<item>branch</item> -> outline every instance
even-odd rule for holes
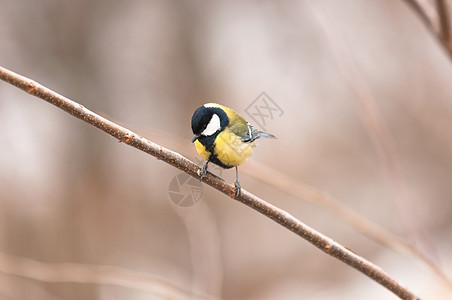
[[[177,153],[150,141],[129,130],[114,123],[100,116],[89,110],[82,105],[56,93],[34,81],[1,67],[0,68],[0,78],[32,95],[42,99],[56,106],[77,118],[96,127],[124,143],[149,154],[194,177],[199,178],[200,168],[194,163]],[[419,299],[415,295],[392,278],[379,267],[352,252],[326,236],[306,225],[285,211],[265,201],[242,189],[241,193],[236,200],[246,205],[262,214],[301,237],[324,252],[361,272],[385,287],[402,299]],[[208,172],[204,178],[203,182],[234,199],[235,189],[233,185]]]
[[[309,185],[278,170],[251,160],[241,170],[241,174],[245,174],[268,186],[270,186],[281,192],[288,194],[302,201],[306,201],[316,205],[324,209],[340,220],[368,238],[391,250],[403,255],[410,255],[416,258],[434,273],[443,284],[447,288],[452,291],[452,282],[446,275],[439,265],[418,249],[411,243],[389,231],[380,225],[366,218],[337,198],[324,191]],[[145,133],[160,139],[163,144],[171,144],[179,152],[185,151],[189,145],[187,145],[187,140],[173,135],[167,132],[148,128]]]
[[[436,0],[436,11],[433,13],[434,8],[429,10],[430,13],[427,12],[427,8],[422,6],[419,2],[419,0],[403,0],[407,5],[411,7],[434,37],[442,44],[444,48],[447,52],[449,59],[452,59],[452,45],[450,29],[450,23],[447,3],[443,0]]]
[[[451,38],[450,27],[449,13],[447,4],[445,0],[436,0],[436,5],[438,12],[439,19],[440,25],[440,30],[439,36],[443,44],[450,53],[452,50]]]
[[[435,21],[437,21],[433,19],[435,18],[434,13],[435,15],[434,9],[430,9],[431,14],[427,14],[427,9],[420,4],[418,0],[404,0],[404,2],[414,10],[414,11],[425,25],[427,29],[432,31],[432,33],[436,35]]]
[[[242,168],[242,172],[264,183],[299,199],[313,203],[323,208],[331,213],[339,219],[367,237],[380,244],[386,247],[402,254],[409,254],[416,257],[426,265],[442,282],[448,289],[452,291],[452,283],[441,268],[431,259],[413,245],[377,224],[367,219],[351,208],[347,206],[342,202],[327,193],[294,179],[282,172],[261,164],[254,162],[249,162],[246,168]]]

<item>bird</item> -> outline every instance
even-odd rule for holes
[[[234,183],[235,189],[235,198],[239,197],[241,189],[238,172],[238,166],[245,162],[252,153],[255,146],[255,141],[260,138],[277,138],[273,135],[259,130],[252,125],[243,117],[231,109],[222,105],[215,103],[206,103],[195,110],[191,120],[191,126],[193,133],[192,143],[194,143],[198,154],[206,161],[201,170],[200,175],[200,181],[206,175],[209,162],[226,169],[235,167],[236,173],[236,178]]]

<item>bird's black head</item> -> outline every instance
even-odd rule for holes
[[[209,104],[199,107],[194,113],[192,117],[191,124],[192,129],[194,136],[192,142],[199,138],[204,137],[211,136],[223,130],[227,126],[229,125],[229,120],[224,110],[219,107],[214,106]]]

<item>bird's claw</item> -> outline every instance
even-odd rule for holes
[[[235,189],[235,197],[233,198],[237,199],[239,196],[241,191],[241,187],[239,182],[237,178],[234,183]]]
[[[207,169],[208,163],[206,163],[202,168],[200,174],[200,180],[201,182],[203,178],[207,173]]]

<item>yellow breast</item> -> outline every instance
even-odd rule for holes
[[[229,129],[225,129],[224,131],[220,132],[215,141],[214,153],[219,160],[225,165],[233,167],[233,166],[237,166],[245,162],[252,153],[255,146],[255,142],[248,143],[244,143],[240,137],[233,133]],[[207,151],[203,145],[197,140],[195,142],[195,146],[198,153],[205,161],[209,160],[211,152]]]
[[[214,152],[218,159],[224,164],[230,166],[237,166],[245,162],[252,153],[255,143],[244,143],[241,138],[227,129],[223,130],[225,131],[220,132],[215,141],[215,147]]]
[[[207,161],[209,158],[211,154],[210,152],[206,150],[204,146],[197,140],[195,142],[195,146],[198,153],[203,159]]]

